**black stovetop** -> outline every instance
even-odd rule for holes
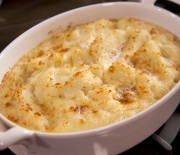
[[[19,0],[3,0],[3,2],[0,6],[0,52],[14,39],[19,35],[31,27],[40,22],[48,18],[65,11],[73,9],[79,7],[92,4],[107,2],[116,1],[128,1],[126,0],[69,0],[33,0],[29,1]],[[124,155],[180,155],[180,134],[179,129],[176,125],[170,129],[166,136],[169,137],[169,134],[173,134],[171,141],[172,141],[171,145],[163,141],[161,138],[165,138],[160,136],[162,131],[167,125],[173,119],[179,119],[179,125],[180,123],[180,105],[173,115],[172,119],[164,125],[155,133],[151,136],[136,146],[121,154]],[[157,0],[155,5],[162,7],[173,12],[178,15],[180,15],[180,6],[165,0]],[[14,155],[9,149],[3,150],[5,151],[0,151],[0,155]],[[128,0],[131,1],[136,1],[134,0]]]

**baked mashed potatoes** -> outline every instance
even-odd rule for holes
[[[5,76],[0,86],[0,112],[10,120],[28,129],[46,132],[72,132],[92,129],[108,125],[123,120],[136,114],[152,105],[169,91],[180,80],[180,40],[168,31],[156,25],[132,18],[122,18],[124,19],[110,20],[102,19],[90,23],[73,26],[45,41],[22,57],[17,63]]]

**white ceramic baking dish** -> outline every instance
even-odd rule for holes
[[[0,150],[4,149],[8,147],[15,153],[21,155],[47,155],[51,154],[56,155],[70,155],[74,154],[79,155],[97,155],[118,154],[132,147],[148,137],[160,127],[172,114],[178,105],[180,98],[180,81],[169,93],[152,106],[136,115],[120,122],[104,127],[87,131],[72,133],[59,134],[55,133],[45,133],[33,131],[23,128],[11,122],[0,114],[0,118],[1,122],[0,127]],[[0,82],[10,67],[12,67],[18,60],[24,54],[44,40],[51,36],[47,33],[51,30],[55,31],[59,29],[59,27],[66,28],[71,23],[76,24],[85,23],[103,18],[109,18],[134,17],[158,24],[175,34],[180,38],[180,18],[177,16],[167,11],[153,5],[153,0],[143,0],[142,3],[128,2],[104,3],[84,7],[63,13],[49,19],[35,26],[20,36],[4,49],[0,56]]]

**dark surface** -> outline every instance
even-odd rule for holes
[[[114,1],[112,0],[58,0],[33,0],[29,1],[19,0],[4,0],[0,8],[0,52],[13,40],[22,33],[31,27],[44,20],[55,15],[71,9],[83,6],[98,3]],[[166,151],[156,142],[150,137],[143,142],[131,149],[123,153],[122,155],[166,155],[170,154]],[[162,0],[158,0],[155,4],[172,11],[178,15],[180,12],[180,5],[175,5],[171,2]],[[180,132],[175,139],[172,144],[173,150],[173,155],[180,155]],[[7,149],[8,150],[0,151],[0,155],[15,155]],[[113,0],[116,1],[118,0]],[[126,0],[121,0],[124,1]]]

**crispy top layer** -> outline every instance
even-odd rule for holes
[[[49,132],[72,132],[92,129],[111,124],[127,118],[136,114],[153,104],[168,92],[180,79],[180,42],[176,37],[166,30],[156,25],[132,18],[125,18],[116,20],[108,20],[104,19],[93,22],[72,27],[57,35],[45,41],[22,57],[17,63],[5,76],[0,87],[0,112],[12,121],[24,127],[34,130]]]

